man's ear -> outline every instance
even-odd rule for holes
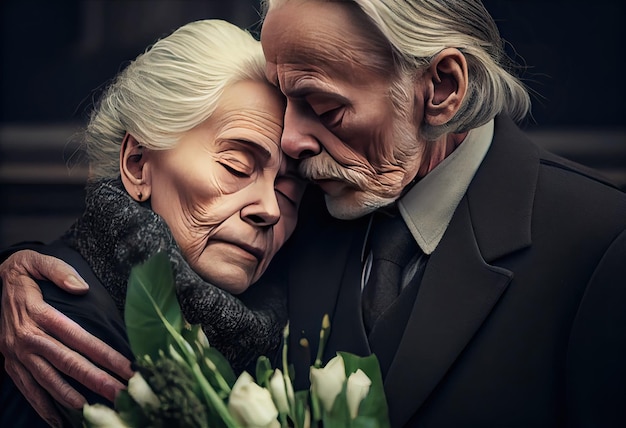
[[[126,190],[132,198],[140,202],[149,199],[151,192],[151,183],[150,166],[147,157],[147,151],[131,134],[126,133],[121,145],[120,154],[120,171],[123,184]]]
[[[466,59],[458,49],[452,48],[446,48],[434,57],[424,76],[426,80],[425,85],[425,115],[424,120],[429,124],[435,126],[444,124],[451,120],[459,109],[466,94],[468,82],[468,71]]]

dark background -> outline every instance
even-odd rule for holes
[[[257,33],[259,20],[259,0],[69,0],[65,1],[3,0],[0,7],[0,247],[25,239],[50,240],[62,232],[83,209],[82,192],[87,169],[77,154],[72,134],[85,123],[92,101],[103,84],[152,42],[183,24],[196,19],[222,18]],[[574,1],[518,0],[489,0],[484,3],[497,21],[510,55],[524,67],[521,76],[533,93],[533,116],[526,128],[537,142],[562,155],[598,169],[626,190],[626,128],[622,104],[626,98],[623,67],[625,2],[617,0]]]

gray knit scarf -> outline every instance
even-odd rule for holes
[[[201,279],[187,264],[163,219],[149,208],[149,204],[135,202],[122,187],[121,179],[96,181],[86,186],[86,211],[70,228],[61,239],[85,258],[123,313],[127,282],[132,267],[145,261],[151,256],[162,250],[167,254],[172,265],[178,299],[185,319],[192,324],[201,324],[212,346],[222,352],[237,372],[241,371],[260,355],[272,356],[280,345],[282,331],[287,319],[285,292],[277,285],[263,284],[252,287],[266,287],[246,304],[235,296]]]

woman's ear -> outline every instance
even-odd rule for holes
[[[126,190],[132,198],[140,202],[149,199],[151,192],[151,185],[150,166],[147,157],[147,151],[131,134],[126,133],[121,145],[120,154],[120,170],[122,182]]]
[[[426,78],[425,87],[427,92],[425,96],[425,121],[432,126],[442,125],[450,121],[459,109],[466,94],[468,82],[468,70],[465,56],[456,48],[446,48],[434,57],[424,76]]]

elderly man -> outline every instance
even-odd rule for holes
[[[594,173],[534,146],[515,124],[529,113],[530,100],[522,84],[509,72],[497,28],[480,1],[402,0],[271,0],[267,3],[261,38],[267,61],[267,76],[287,97],[282,148],[288,155],[301,160],[301,172],[317,184],[302,205],[300,225],[290,244],[286,266],[290,290],[291,357],[300,388],[306,384],[309,355],[314,355],[322,315],[330,314],[332,327],[324,358],[329,359],[337,350],[379,356],[393,426],[499,426],[626,426],[623,405],[626,401],[626,271],[626,196]],[[303,337],[311,344],[307,351],[298,344]]]
[[[379,0],[330,1],[306,0],[269,0],[261,36],[267,62],[266,75],[288,97],[281,146],[288,155],[301,160],[301,172],[320,186],[332,219],[315,207],[303,210],[290,267],[290,320],[292,361],[297,361],[298,339],[306,336],[314,351],[320,320],[328,312],[332,325],[326,352],[327,359],[339,350],[379,355],[393,426],[624,426],[626,395],[626,232],[626,196],[590,171],[548,153],[531,143],[512,121],[522,119],[530,108],[529,98],[521,83],[506,71],[503,44],[493,20],[479,1]],[[310,360],[299,365],[301,381]]]

